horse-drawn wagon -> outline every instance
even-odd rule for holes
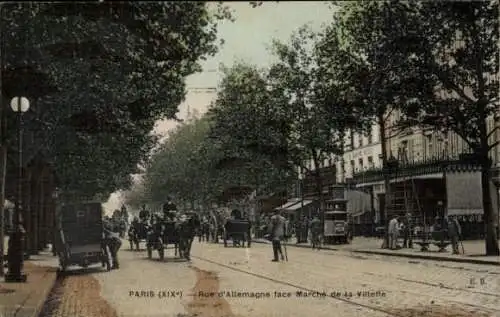
[[[130,246],[130,248],[132,251],[135,244],[136,250],[140,250],[140,242],[144,242],[147,241],[147,235],[149,228],[149,223],[145,222],[134,221],[130,226],[128,231],[128,235]]]
[[[148,232],[147,239],[147,246],[148,258],[152,258],[152,251],[157,249],[160,260],[163,260],[165,256],[165,252],[168,248],[168,245],[172,244],[175,250],[175,256],[189,260],[191,247],[193,240],[200,225],[200,222],[196,215],[191,214],[187,214],[176,221],[158,219],[157,221]]]
[[[227,219],[224,228],[223,238],[224,240],[224,247],[227,247],[228,243],[227,244],[228,239],[233,241],[233,246],[239,245],[244,246],[246,241],[247,247],[251,247],[251,225],[250,221],[242,219]]]

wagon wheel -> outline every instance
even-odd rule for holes
[[[67,267],[68,267],[67,261],[64,255],[62,254],[60,254],[59,257],[59,272],[61,273],[65,273],[67,271]]]

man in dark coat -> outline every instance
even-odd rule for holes
[[[271,217],[270,230],[270,236],[272,243],[274,257],[272,261],[277,262],[279,261],[278,252],[281,257],[281,260],[284,261],[283,250],[282,252],[281,242],[284,238],[285,230],[285,225],[286,219],[280,215],[279,211],[276,211],[274,215]]]
[[[413,247],[412,240],[412,235],[413,227],[412,223],[411,214],[408,213],[402,220],[403,224],[403,248],[411,248]]]
[[[458,245],[461,235],[461,228],[460,224],[455,216],[449,216],[447,217],[447,221],[448,237],[450,238],[452,246],[453,252],[453,254],[459,254],[459,249]]]
[[[162,209],[163,213],[164,219],[168,219],[173,218],[173,217],[177,211],[177,206],[173,203],[169,197],[168,196],[167,203],[164,204]]]
[[[311,232],[311,238],[312,248],[315,249],[320,249],[321,236],[322,232],[321,221],[318,216],[319,215],[314,215],[314,217],[311,221],[309,225]]]
[[[139,213],[139,218],[141,222],[146,222],[150,217],[150,212],[146,209],[146,205],[143,205]]]
[[[104,236],[103,243],[104,241],[104,246],[108,248],[111,256],[112,258],[112,269],[119,269],[118,252],[122,243],[118,233],[114,232],[113,229],[112,225],[107,220],[104,225]]]
[[[304,216],[300,224],[299,223],[300,228],[298,237],[297,242],[298,243],[307,243],[308,232],[309,228],[309,222],[306,216]]]

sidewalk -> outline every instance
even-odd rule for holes
[[[27,283],[5,283],[3,277],[1,277],[0,284],[0,316],[5,317],[37,317],[39,314],[56,280],[57,267],[53,267],[57,260],[50,252],[42,252],[38,255],[32,256],[30,260],[24,262],[24,271],[27,275]]]
[[[421,253],[419,245],[414,245],[412,249],[403,249],[395,250],[381,249],[382,240],[377,238],[355,237],[351,244],[343,245],[326,245],[322,248],[329,250],[347,251],[357,253],[371,254],[403,257],[443,261],[490,265],[496,265],[500,266],[500,256],[484,256],[485,250],[484,241],[480,240],[466,241],[462,242],[466,254],[453,255],[450,250],[451,246],[447,246],[447,252],[437,252],[438,248],[432,244],[429,251]],[[296,239],[293,237],[287,245],[302,248],[311,248],[311,243],[304,243],[296,244]],[[253,242],[258,243],[271,243],[264,239],[254,239]],[[460,251],[462,249],[460,245]]]

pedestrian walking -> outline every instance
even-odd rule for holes
[[[108,249],[112,258],[112,269],[118,269],[119,267],[118,252],[121,247],[122,243],[118,233],[114,232],[113,228],[112,228],[111,224],[107,223],[105,223],[104,230],[104,245],[107,255],[107,251]]]
[[[452,246],[453,254],[459,254],[459,243],[461,236],[461,228],[460,224],[458,220],[455,216],[449,216],[447,217],[447,221],[448,237],[450,238]]]
[[[390,220],[388,228],[389,240],[389,249],[395,250],[397,247],[398,231],[399,221],[397,216],[395,216]]]
[[[312,248],[315,249],[320,249],[322,228],[321,227],[321,221],[316,213],[310,223],[311,237]]]
[[[309,222],[306,216],[304,216],[300,224],[298,225],[300,226],[299,233],[297,241],[297,243],[307,243],[307,238],[309,226]]]
[[[284,239],[285,231],[285,225],[286,219],[282,216],[278,210],[276,210],[274,215],[271,217],[270,230],[270,238],[272,242],[273,253],[274,257],[272,261],[277,263],[279,260],[278,255],[280,255],[283,262],[284,257],[281,245],[281,241]]]
[[[411,249],[413,247],[412,240],[413,227],[412,223],[411,214],[408,213],[403,219],[403,224],[402,222],[403,228],[403,248],[409,248]]]

